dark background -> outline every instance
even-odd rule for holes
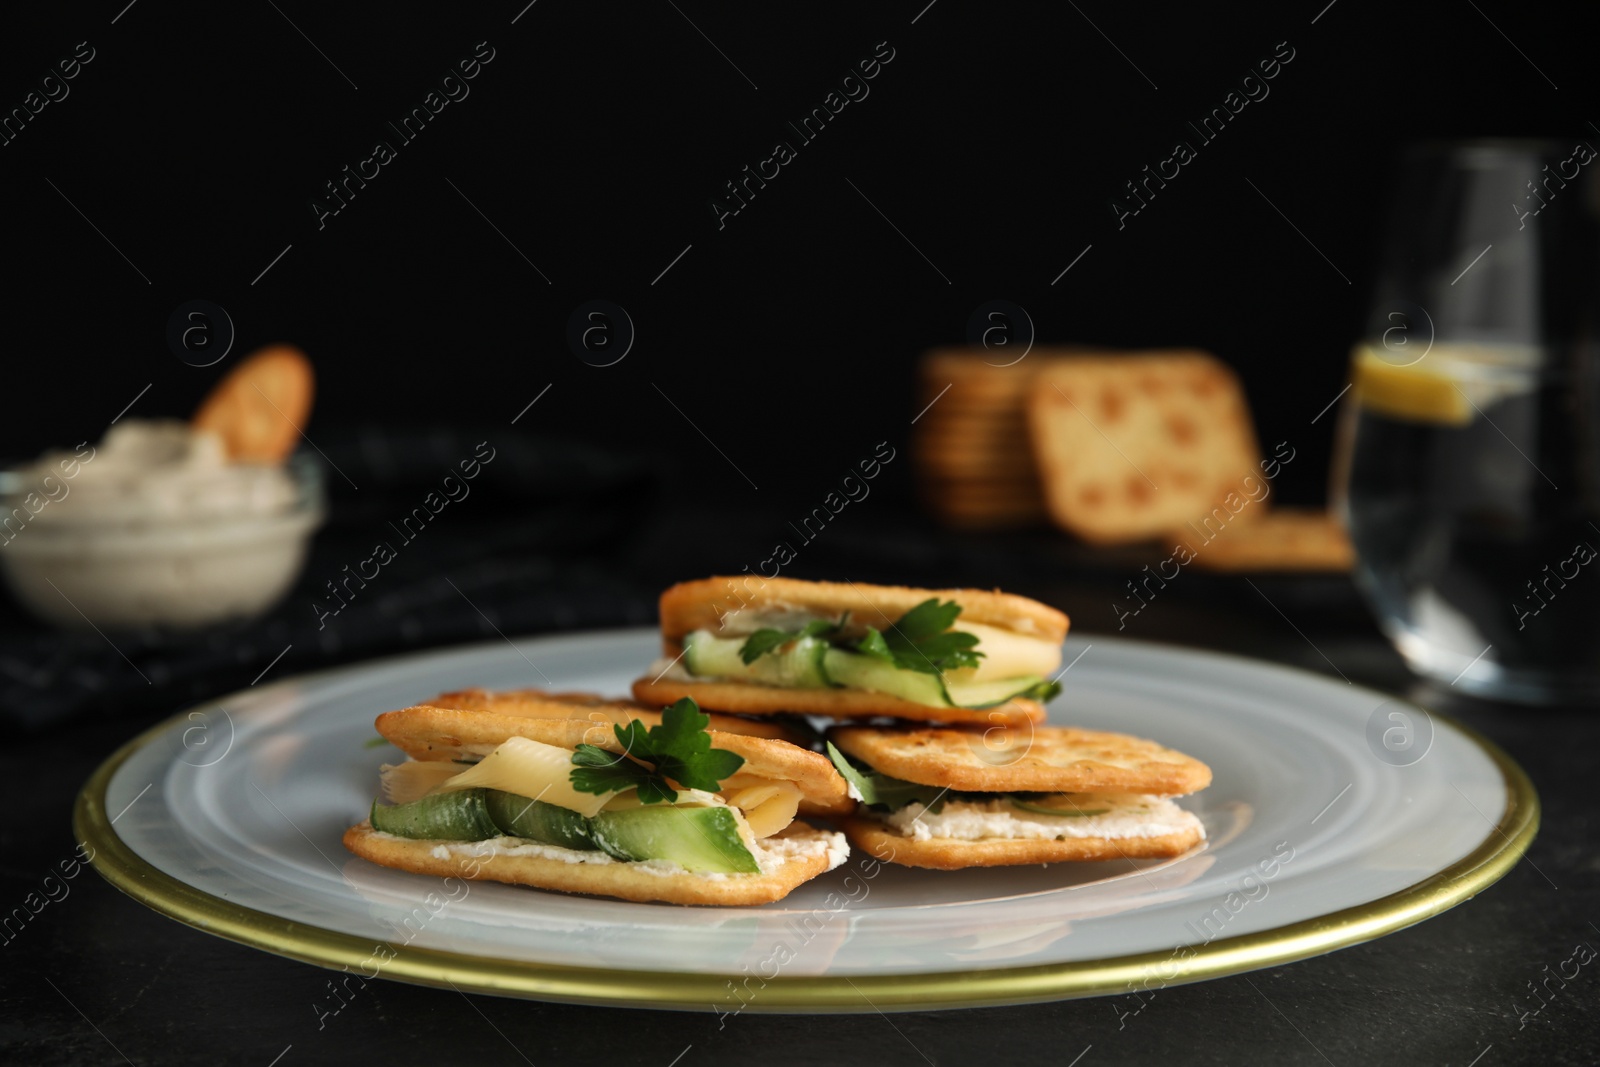
[[[1322,498],[1332,418],[1307,425],[1338,391],[1363,314],[1390,166],[1400,145],[1425,135],[1588,134],[1593,53],[1565,9],[1468,3],[1388,9],[1342,0],[1311,24],[1322,5],[969,5],[942,0],[910,24],[924,4],[710,6],[541,3],[486,5],[198,5],[140,1],[112,24],[119,2],[9,13],[0,45],[0,105],[18,106],[33,80],[87,39],[97,58],[0,153],[0,193],[6,201],[9,414],[0,427],[0,456],[92,438],[146,385],[135,413],[186,415],[232,360],[198,371],[167,351],[167,316],[191,297],[221,304],[238,329],[234,356],[279,339],[301,345],[317,363],[321,389],[311,431],[364,420],[418,428],[443,421],[504,423],[549,383],[553,389],[518,427],[670,452],[703,493],[744,495],[750,488],[660,396],[668,394],[766,494],[814,493],[876,440],[901,438],[917,406],[909,374],[919,351],[963,339],[968,315],[986,299],[1008,299],[1028,309],[1042,341],[1209,348],[1244,373],[1263,441],[1304,440],[1307,457],[1278,486],[1288,501]],[[830,126],[720,231],[708,202],[883,40],[896,56]],[[481,40],[495,60],[320,231],[309,203]],[[564,343],[568,314],[593,297],[623,305],[639,332],[631,354],[609,369],[582,364]],[[1202,146],[1186,128],[1283,40],[1296,56],[1214,142]],[[1108,202],[1186,135],[1200,155],[1120,232]],[[938,268],[931,267],[852,187],[852,181]],[[1336,271],[1248,183],[1252,182],[1338,267]],[[1492,18],[1559,88],[1559,92],[1483,17]]]
[[[667,581],[756,565],[852,466],[887,440],[900,458],[785,573],[934,585],[998,585],[1065,608],[1079,633],[1116,632],[1114,602],[1144,556],[1087,551],[1046,530],[977,536],[940,531],[915,509],[906,454],[918,353],[964,339],[969,314],[991,298],[1022,305],[1045,343],[1206,347],[1241,371],[1265,447],[1288,439],[1298,455],[1273,486],[1290,503],[1323,500],[1334,418],[1315,419],[1346,384],[1345,359],[1364,319],[1390,168],[1403,144],[1432,135],[1592,135],[1593,38],[1565,6],[1178,5],[765,5],[512,3],[467,7],[112,2],[3,15],[0,112],[21,104],[33,81],[87,40],[97,56],[0,154],[8,401],[0,459],[93,439],[147,386],[129,414],[184,416],[241,355],[274,340],[302,346],[320,375],[310,438],[349,478],[328,471],[333,508],[298,589],[267,619],[182,641],[161,634],[53,635],[13,607],[0,625],[0,713],[16,736],[0,750],[0,882],[12,907],[71,849],[69,803],[94,766],[133,733],[197,701],[301,671],[414,647],[653,621],[654,596]],[[959,1063],[980,1059],[1104,1062],[1591,1063],[1599,1034],[1589,971],[1524,1027],[1530,982],[1600,934],[1592,801],[1583,778],[1600,745],[1592,709],[1534,713],[1413,686],[1345,577],[1238,578],[1194,572],[1134,619],[1130,635],[1255,655],[1408,695],[1487,731],[1530,770],[1545,803],[1545,829],[1524,863],[1480,899],[1407,932],[1290,967],[1169,990],[1122,1028],[1125,1000],[829,1020],[741,1018],[721,1032],[709,1017],[537,1005],[380,983],[323,1033],[309,1012],[322,972],[185,930],[86,874],[0,954],[0,1059],[23,1063],[251,1063],[336,1062],[364,1058],[648,1064],[684,1061]],[[333,625],[315,626],[319,589],[484,438],[502,458]],[[896,55],[812,144],[720,231],[708,203],[883,40]],[[167,318],[191,298],[222,305],[238,330],[231,357],[199,370],[168,349]],[[566,344],[568,315],[591,298],[624,306],[639,337],[616,366],[588,366]],[[411,145],[384,130],[483,40],[496,55]],[[1209,146],[1184,131],[1284,40],[1296,56]],[[1120,232],[1108,202],[1188,135],[1199,156]],[[384,136],[398,157],[320,231],[309,203]]]

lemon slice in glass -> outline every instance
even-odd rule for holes
[[[1353,394],[1358,405],[1365,410],[1394,419],[1418,423],[1460,427],[1468,425],[1483,408],[1506,397],[1532,391],[1539,352],[1533,348],[1466,345],[1436,345],[1421,358],[1400,363],[1392,353],[1368,342],[1358,345],[1353,355]]]

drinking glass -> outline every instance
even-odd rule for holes
[[[1600,254],[1598,137],[1565,141],[1484,141],[1423,144],[1401,162],[1368,327],[1353,351],[1351,396],[1342,411],[1334,496],[1357,550],[1357,583],[1383,628],[1414,671],[1446,685],[1495,698],[1529,703],[1594,702],[1600,699],[1600,365],[1596,336]]]

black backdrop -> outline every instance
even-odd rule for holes
[[[6,13],[0,44],[0,107],[20,107],[41,77],[87,42],[95,57],[0,149],[4,217],[7,416],[0,425],[0,457],[94,437],[147,384],[136,414],[184,414],[239,354],[276,339],[302,345],[321,372],[312,436],[341,424],[506,423],[548,384],[552,388],[517,428],[670,453],[699,494],[749,494],[745,471],[767,505],[805,504],[877,440],[902,441],[916,405],[909,373],[920,350],[962,339],[972,309],[996,297],[1027,308],[1042,342],[1206,346],[1244,372],[1264,442],[1291,438],[1314,462],[1295,463],[1279,488],[1290,501],[1321,498],[1333,418],[1310,422],[1344,384],[1344,360],[1363,318],[1388,165],[1403,142],[1431,135],[1591,134],[1592,42],[1564,12],[1496,0],[1400,10],[1351,0],[1284,5],[977,5],[951,0],[862,5],[577,4],[562,0],[463,5],[192,4],[113,0]],[[223,306],[238,330],[232,357],[206,370],[185,365],[166,346],[168,315],[194,297]],[[591,298],[625,307],[638,339],[620,364],[587,366],[566,345],[568,315]],[[883,41],[894,57],[809,145],[787,130]],[[494,56],[410,144],[383,125],[409,111],[483,41]],[[1186,131],[1258,63],[1291,48],[1294,57],[1209,145]],[[1184,136],[1199,155],[1120,229],[1109,202]],[[793,142],[798,155],[721,229],[710,204],[726,182],[768,157],[776,139]],[[319,221],[310,204],[383,138],[397,154],[339,213]],[[721,460],[685,416],[728,454]]]

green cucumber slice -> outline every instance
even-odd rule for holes
[[[405,804],[388,806],[373,802],[369,820],[375,830],[407,838],[464,841],[476,841],[501,836],[501,830],[490,816],[483,789],[471,789],[445,793],[433,794]]]
[[[767,685],[797,688],[819,688],[829,685],[821,661],[830,648],[826,641],[815,637],[802,637],[788,643],[746,665],[739,653],[745,642],[745,637],[717,638],[703,631],[695,631],[684,638],[684,665],[692,675],[729,679]]]
[[[621,861],[668,860],[692,872],[759,873],[759,865],[742,839],[733,809],[722,807],[677,807],[663,804],[598,814],[592,821],[568,809],[497,790],[470,789],[427,796],[407,804],[390,806],[374,803],[370,818],[374,829],[400,837],[454,841],[478,841],[507,835],[566,848],[592,851],[599,849]]]
[[[732,873],[759,873],[760,867],[740,836],[735,813],[727,807],[680,807],[654,805],[631,809],[597,814],[592,821],[591,837],[602,849],[618,860],[632,861],[655,859],[671,861],[692,872]]]
[[[498,828],[506,835],[571,849],[592,851],[597,849],[590,832],[590,820],[578,812],[552,804],[497,790],[484,790],[487,812]]]
[[[1048,700],[1050,684],[1035,675],[994,681],[953,683],[944,681],[943,676],[902,669],[878,657],[829,648],[822,665],[827,676],[834,684],[886,694],[927,706],[978,709],[996,706],[1016,697],[1041,695]]]
[[[1025,801],[1013,795],[1009,802],[1015,807],[1023,811],[1061,817],[1085,817],[1106,814],[1111,809],[1107,808],[1086,810],[1069,810],[1057,807],[1053,807],[1040,803]]]
[[[1039,676],[1025,676],[1016,678],[977,682],[945,682],[945,689],[954,705],[966,708],[981,708],[995,706],[1014,698],[1025,696],[1046,700],[1055,695],[1053,691],[1046,695],[1033,692],[1038,688],[1049,685]]]
[[[939,676],[901,669],[877,657],[831,648],[824,657],[824,669],[829,679],[837,685],[887,694],[919,704],[938,707],[951,706]]]

